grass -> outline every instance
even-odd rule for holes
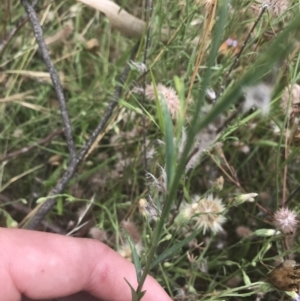
[[[128,80],[124,83],[122,97],[98,142],[84,161],[80,164],[65,190],[59,194],[55,205],[46,218],[48,225],[42,224],[40,229],[83,237],[100,238],[124,256],[134,260],[141,283],[145,272],[150,272],[165,288],[175,300],[259,300],[261,292],[266,300],[289,299],[285,294],[262,282],[268,273],[267,265],[284,258],[298,258],[299,239],[296,234],[276,233],[274,222],[274,213],[282,206],[298,213],[299,159],[297,112],[292,116],[281,110],[282,93],[287,84],[299,84],[299,42],[296,36],[299,21],[292,18],[299,13],[298,1],[293,1],[283,14],[273,14],[269,9],[257,20],[261,8],[253,2],[232,1],[229,9],[226,1],[218,1],[216,8],[189,0],[185,2],[155,1],[150,22],[150,45],[148,49],[146,84],[154,86],[152,101],[133,91],[143,86],[143,77],[133,62]],[[68,166],[69,152],[63,135],[56,135],[45,144],[36,143],[63,126],[56,96],[34,38],[32,30],[28,21],[17,33],[1,54],[0,147],[0,214],[0,226],[16,226],[56,184]],[[112,27],[106,17],[96,10],[72,1],[40,1],[38,15],[46,38],[58,36],[57,42],[49,45],[50,55],[62,81],[76,149],[80,150],[101,120],[116,89],[118,79],[127,63],[136,40],[127,37]],[[262,115],[258,109],[243,111],[243,88],[254,86],[262,82],[272,88],[272,100],[268,114]],[[210,194],[222,201],[223,209],[219,211],[217,204],[210,217],[213,221],[222,216],[227,219],[219,228],[198,211],[193,215],[184,215],[193,203],[209,199]],[[6,8],[1,9],[2,33],[8,32],[25,12],[19,1],[8,1],[11,15]],[[162,98],[159,84],[173,88],[179,96],[180,109],[177,118],[170,118],[168,93]],[[142,20],[144,8],[130,1],[115,1],[130,13]],[[236,67],[228,74],[236,56],[255,21],[258,21]],[[143,62],[145,44],[143,38],[135,62]],[[253,203],[238,197],[247,193],[258,193]],[[207,98],[207,89],[213,89],[221,97],[212,101]],[[168,42],[160,40],[163,27],[169,29]],[[4,156],[33,145],[29,152],[19,152],[10,159]],[[225,42],[229,37],[238,43],[236,47],[228,47]],[[188,171],[184,168],[191,161],[196,153],[200,155]],[[200,227],[205,221],[209,225],[206,232]],[[145,146],[148,157],[146,170],[144,155]],[[182,138],[184,128],[187,136],[185,143]],[[289,106],[293,100],[290,95]]]

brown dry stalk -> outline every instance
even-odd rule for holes
[[[25,99],[29,96],[32,95],[33,91],[34,90],[30,90],[22,93],[19,93],[8,96],[4,98],[0,98],[0,104],[2,103],[6,103],[13,102]]]
[[[127,12],[119,6],[113,2],[108,0],[100,0],[102,1],[94,0],[78,0],[78,1],[94,8],[100,11],[105,14],[110,21],[112,27],[118,30],[128,37],[138,38],[141,37],[144,32],[145,28],[145,22],[133,16]]]
[[[67,39],[72,33],[74,29],[73,28],[72,26],[68,25],[63,28],[59,30],[53,35],[46,38],[45,39],[45,44],[48,46],[53,45]]]
[[[116,29],[126,36],[133,38],[140,38],[144,35],[146,27],[146,22],[137,18],[126,11],[115,3],[111,1],[107,0],[77,0],[77,1],[85,4],[94,8],[95,9],[100,11],[106,15],[109,20],[111,24],[112,28]],[[168,39],[168,29],[162,29],[161,36],[161,40],[165,43]]]

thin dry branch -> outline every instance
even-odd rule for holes
[[[128,63],[126,66],[120,78],[114,94],[102,119],[92,134],[90,138],[86,144],[79,153],[74,161],[71,160],[67,169],[61,178],[53,189],[50,193],[48,199],[44,203],[40,203],[37,207],[32,210],[19,225],[19,227],[30,229],[36,229],[48,213],[49,213],[56,202],[57,195],[63,192],[69,182],[73,176],[78,165],[83,159],[99,135],[104,130],[107,123],[111,117],[121,95],[123,90],[123,85],[127,78],[130,71],[130,67]],[[131,54],[130,60],[134,60],[139,47],[139,42],[134,47]]]
[[[23,5],[28,16],[29,20],[31,24],[40,50],[42,55],[43,60],[47,68],[49,73],[59,102],[62,119],[64,127],[64,131],[71,159],[71,161],[75,161],[76,157],[76,150],[72,135],[71,124],[69,118],[65,99],[62,86],[57,72],[51,60],[45,41],[43,37],[43,31],[40,24],[36,13],[32,5],[29,1],[25,0],[21,0],[22,5]]]

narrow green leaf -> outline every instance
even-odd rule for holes
[[[60,197],[57,198],[56,206],[57,212],[59,216],[60,214],[60,217],[63,213],[63,199]]]
[[[47,199],[52,198],[62,198],[62,197],[66,198],[66,201],[71,202],[82,201],[86,201],[86,199],[82,199],[76,198],[68,194],[59,194],[55,195],[43,197],[40,197],[36,202],[37,204],[45,202]]]
[[[161,95],[158,95],[158,93],[155,79],[151,69],[149,69],[150,74],[151,76],[151,80],[154,90],[156,105],[156,109],[158,121],[160,128],[160,130],[164,133],[165,131],[164,126],[165,128],[161,103],[160,100]]]
[[[251,285],[251,281],[249,277],[245,272],[243,269],[242,271],[244,282],[246,286],[250,286]]]
[[[133,256],[133,262],[136,270],[137,280],[139,282],[140,282],[142,273],[142,270],[138,254],[137,253],[135,246],[130,236],[128,234],[127,237]]]
[[[180,249],[187,244],[198,235],[199,235],[200,231],[194,231],[193,233],[178,243],[174,245],[170,248],[165,251],[156,258],[153,262],[151,266],[151,270],[153,268],[161,262],[178,251]]]
[[[126,282],[129,286],[131,291],[132,297],[132,301],[140,301],[143,297],[145,295],[146,291],[143,291],[139,294],[137,294],[137,292],[135,290],[127,280],[128,279],[124,278]]]
[[[135,290],[127,280],[128,279],[124,278],[128,285],[129,285],[131,292],[132,297],[132,301],[139,301],[138,296]]]
[[[19,225],[18,224],[11,216],[8,212],[0,208],[0,216],[1,214],[5,217],[6,225],[7,228],[15,228]]]
[[[165,127],[165,145],[166,149],[165,156],[166,167],[167,181],[167,188],[169,189],[172,182],[174,176],[175,166],[175,155],[174,138],[173,125],[171,117],[167,106],[166,99],[165,99],[162,94],[162,107],[163,119]]]
[[[184,83],[182,79],[177,76],[174,76],[174,82],[177,93],[179,97],[180,103],[180,110],[177,118],[175,136],[176,134],[177,139],[179,139],[182,133],[182,129],[185,123],[185,115],[187,108],[187,102],[185,98],[185,92]]]
[[[218,16],[214,31],[214,37],[212,41],[211,49],[208,61],[207,68],[204,72],[204,77],[202,83],[199,97],[194,115],[190,132],[180,161],[176,171],[173,170],[172,163],[174,157],[173,130],[171,135],[171,126],[166,127],[165,135],[166,145],[166,165],[167,176],[172,175],[172,179],[168,177],[168,195],[162,211],[161,217],[158,221],[156,228],[154,232],[153,245],[156,246],[159,240],[165,221],[169,215],[170,210],[175,197],[178,185],[182,175],[184,174],[185,162],[193,143],[196,132],[199,113],[205,97],[205,92],[208,88],[211,76],[212,68],[215,62],[219,47],[223,30],[224,30],[225,22],[227,14],[227,2],[223,1],[221,6],[218,10]],[[163,121],[171,123],[170,119],[169,112]],[[168,142],[172,139],[172,143]]]

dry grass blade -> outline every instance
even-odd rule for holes
[[[214,22],[216,11],[217,4],[217,0],[208,0],[204,2],[205,16],[205,20],[203,32],[199,38],[198,49],[198,54],[196,60],[194,70],[191,78],[187,99],[191,98],[191,94],[194,82],[199,70],[199,68],[203,59],[205,53],[210,42],[210,37]]]
[[[37,111],[47,113],[45,112],[49,112],[49,109],[42,106],[23,101],[25,99],[36,99],[33,97],[28,95],[31,95],[33,91],[29,91],[22,93],[18,93],[4,98],[0,99],[0,103],[9,103],[14,102],[19,104],[24,107]]]
[[[0,192],[4,191],[6,188],[16,181],[33,172],[45,166],[43,165],[45,164],[41,164],[39,165],[34,167],[20,174],[19,175],[12,178],[6,183],[0,187]]]
[[[27,70],[8,70],[4,72],[7,74],[15,74],[26,77],[34,79],[40,82],[46,82],[50,84],[52,83],[51,80],[50,74],[47,72],[43,72]],[[65,78],[63,73],[61,72],[59,72],[59,77],[61,82],[64,87],[65,84]]]
[[[31,90],[21,93],[14,94],[4,98],[0,98],[0,103],[7,103],[11,102],[18,101],[25,99],[29,97],[29,95],[32,95],[33,91],[34,90]]]
[[[116,110],[116,111],[113,115],[103,131],[104,132],[99,133],[99,134],[92,145],[91,146],[88,151],[84,157],[83,161],[85,161],[99,144],[102,139],[106,134],[113,126],[116,122],[117,124],[116,120],[119,114],[120,114],[120,110]]]

